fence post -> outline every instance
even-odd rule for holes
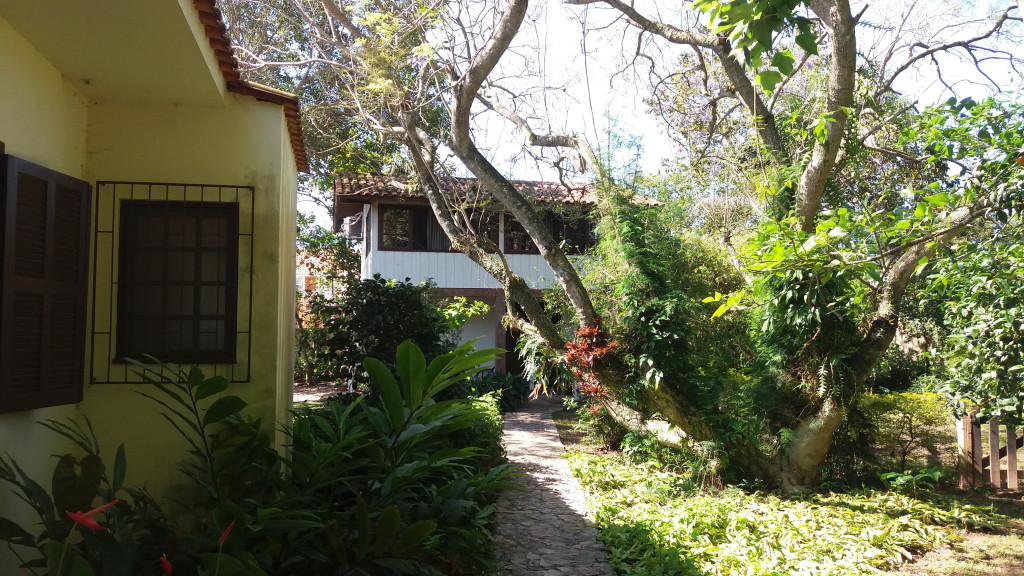
[[[965,489],[972,487],[972,441],[970,435],[971,420],[970,415],[965,413],[964,415],[956,420],[956,429],[958,448],[958,453],[957,466],[959,473],[959,477],[958,488]]]
[[[995,417],[989,420],[989,449],[990,453],[989,464],[989,475],[992,488],[997,489],[1001,488],[1001,462],[999,444],[999,425]]]
[[[1006,438],[1007,442],[1007,489],[1012,490],[1018,490],[1017,462],[1017,438],[1016,429],[1011,426],[1007,426]]]
[[[980,487],[984,486],[984,476],[983,453],[981,429],[981,425],[977,418],[977,412],[971,415],[970,424],[971,422],[970,434],[972,450],[971,455],[972,456],[971,485],[976,487]]]

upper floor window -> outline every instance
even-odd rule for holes
[[[545,219],[546,224],[555,241],[560,243],[567,254],[579,255],[596,243],[596,234],[592,220],[585,216],[574,218],[567,218],[560,215],[548,213]],[[521,224],[506,213],[505,218],[504,252],[511,254],[538,254],[539,250]]]
[[[451,242],[438,222],[430,206],[422,205],[389,206],[385,205],[380,208],[379,245],[382,250],[445,252],[452,251]],[[480,234],[486,234],[496,246],[498,241],[497,214],[490,212],[475,210],[466,213],[473,230]]]

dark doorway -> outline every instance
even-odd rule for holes
[[[508,352],[505,353],[505,373],[511,375],[521,375],[527,377],[523,374],[524,366],[524,362],[517,352],[515,351],[521,332],[517,330],[506,329],[505,336],[505,347]]]

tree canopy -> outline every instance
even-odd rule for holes
[[[728,455],[737,475],[764,479],[787,489],[814,482],[835,434],[898,331],[908,289],[930,274],[946,279],[947,290],[1004,319],[1012,316],[1015,303],[970,290],[965,271],[937,264],[993,244],[1003,245],[1019,219],[1024,138],[1019,92],[999,93],[1019,81],[1020,61],[1011,48],[1021,35],[1019,6],[1006,0],[980,18],[954,3],[913,1],[880,11],[841,0],[700,0],[676,9],[611,0],[570,0],[571,4],[609,16],[600,26],[623,37],[623,72],[649,80],[649,103],[679,146],[675,194],[689,197],[693,224],[723,240],[743,273],[711,294],[687,293],[696,284],[672,264],[687,242],[651,217],[631,209],[627,196],[579,132],[556,133],[543,100],[557,91],[530,76],[531,44],[520,41],[530,7],[529,0],[366,2],[344,4],[329,0],[236,0],[235,28],[260,27],[260,35],[242,35],[242,59],[252,74],[274,73],[299,89],[317,83],[311,94],[334,124],[315,129],[327,152],[366,142],[408,170],[455,246],[497,279],[505,290],[512,325],[536,334],[557,351],[566,340],[543,306],[464,215],[465,200],[444,193],[438,179],[454,169],[472,173],[488,196],[523,225],[554,273],[579,336],[568,352],[580,377],[599,384],[601,402],[621,420],[695,447],[711,443]],[[538,209],[517,191],[478,144],[482,117],[516,128],[530,149],[556,151],[550,159],[561,178],[592,174],[606,193],[601,216],[618,225],[599,257],[619,262],[602,284],[585,280],[553,239]],[[732,364],[696,361],[702,322],[727,314],[751,325],[751,343],[732,330],[718,331]],[[899,88],[910,74],[931,79],[952,97],[930,108]],[[1017,360],[966,354],[961,367],[987,374],[1003,361],[992,383],[1015,379]],[[965,98],[966,82],[984,86],[993,97]],[[986,329],[967,321],[961,333]],[[1020,330],[1011,320],[1001,335]]]

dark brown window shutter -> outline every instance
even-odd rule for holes
[[[88,183],[9,155],[3,157],[3,171],[0,183],[0,239],[2,248],[0,286],[0,413],[80,402],[82,395],[86,333],[86,313],[91,189]]]

